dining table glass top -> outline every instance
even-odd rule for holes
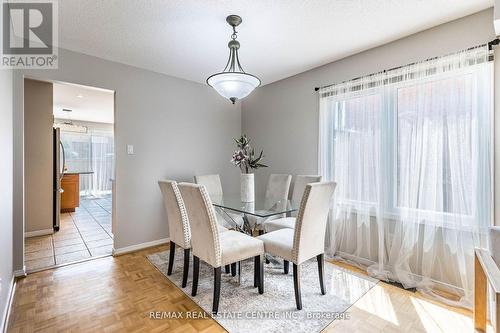
[[[298,210],[299,203],[292,202],[291,200],[279,200],[256,196],[255,201],[253,202],[242,202],[239,194],[234,195],[224,195],[219,197],[211,198],[214,206],[232,211],[263,218],[290,213]]]

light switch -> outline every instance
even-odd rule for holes
[[[132,145],[127,145],[127,154],[130,155],[134,155],[134,146]]]

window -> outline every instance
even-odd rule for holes
[[[114,146],[113,133],[111,132],[89,129],[89,133],[81,133],[61,130],[61,140],[66,152],[66,169],[70,171],[92,171],[94,174],[86,175],[80,176],[80,192],[84,195],[99,195],[111,193],[112,187],[111,178],[113,178],[114,168]]]
[[[377,178],[370,172],[353,172],[357,170],[369,170],[370,168],[374,171],[379,169],[380,124],[381,108],[381,96],[377,94],[369,94],[365,96],[357,96],[336,102],[334,113],[334,126],[335,130],[334,145],[334,174],[347,180],[345,191],[345,200],[373,203],[377,201]],[[359,188],[363,183],[363,191]]]
[[[445,215],[461,216],[469,219],[475,215],[481,196],[489,201],[489,190],[491,181],[490,154],[490,140],[492,104],[491,99],[491,65],[485,61],[469,66],[442,65],[445,70],[437,70],[441,64],[429,64],[427,68],[405,68],[397,73],[382,73],[320,93],[320,137],[319,158],[320,172],[323,178],[337,181],[336,200],[340,206],[379,212],[394,216],[415,216],[420,222],[441,219]]]
[[[397,207],[468,215],[472,214],[473,195],[472,180],[473,171],[472,166],[472,138],[471,133],[474,116],[472,106],[473,89],[470,74],[461,74],[454,77],[428,82],[414,84],[397,89]],[[453,188],[458,182],[463,186],[464,198],[456,197],[457,191]],[[413,185],[419,191],[408,191],[409,182],[419,182]],[[460,181],[453,181],[453,177],[459,177]]]
[[[400,282],[406,288],[415,287],[431,294],[435,283],[456,287],[462,305],[469,304],[472,297],[474,247],[488,247],[488,229],[492,223],[492,70],[491,51],[484,45],[447,56],[441,57],[320,89],[319,138],[319,171],[325,180],[332,180],[337,183],[327,229],[327,252],[368,266],[368,273],[378,278]]]

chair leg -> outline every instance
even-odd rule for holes
[[[214,268],[214,286],[213,303],[213,307],[212,312],[217,315],[219,304],[220,293],[221,283],[221,267],[216,267],[218,268]]]
[[[236,271],[237,273],[236,268],[236,263],[232,263],[231,266],[231,274],[233,277],[236,276]]]
[[[225,273],[228,274],[230,273],[230,265],[225,265]]]
[[[259,270],[258,272],[259,266],[259,262],[260,258],[259,256],[255,256],[254,259],[254,288],[257,288],[259,284]]]
[[[188,275],[189,269],[190,253],[190,249],[184,249],[184,264],[183,271],[182,288],[185,288],[187,284]]]
[[[284,261],[284,274],[288,274],[289,272],[289,261],[285,260]]]
[[[197,292],[198,283],[199,273],[199,258],[195,256],[193,256],[193,279],[192,292],[192,296],[196,296]]]
[[[302,309],[301,295],[300,284],[300,265],[296,265],[294,262],[293,267],[293,273],[294,283],[295,297],[297,309],[300,310]]]
[[[259,276],[258,290],[259,294],[263,294],[264,292],[264,255],[261,255],[256,258],[258,258],[259,268],[258,270]]]
[[[168,270],[167,274],[169,277],[172,273],[174,259],[175,253],[175,243],[171,241],[170,242],[170,250],[169,257]]]
[[[324,295],[326,294],[324,284],[324,254],[321,254],[317,256],[318,267],[319,277],[320,284],[321,294]]]

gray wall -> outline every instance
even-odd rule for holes
[[[3,320],[7,309],[8,295],[13,276],[13,237],[12,226],[13,217],[12,213],[13,207],[13,125],[12,120],[13,116],[12,101],[12,71],[4,70],[0,70],[0,151],[2,158],[0,165],[0,265],[0,331],[2,331]]]
[[[256,171],[256,191],[263,192],[269,173],[314,174],[318,172],[318,145],[319,113],[318,94],[314,91],[314,87],[335,83],[394,67],[461,50],[490,41],[495,37],[493,27],[493,10],[489,9],[478,13],[410,36],[396,41],[343,59],[259,88],[242,102],[242,131],[251,137],[256,147],[264,149],[266,157],[265,162],[271,167]]]
[[[24,83],[24,109],[25,147],[24,151],[25,167],[24,171],[25,187],[25,232],[43,231],[51,233],[53,222],[53,181],[52,177],[53,171],[53,133],[52,129],[53,121],[53,83],[26,79]]]
[[[22,170],[23,125],[23,75],[38,79],[55,80],[115,90],[116,208],[117,213],[114,243],[116,249],[169,237],[157,179],[168,178],[191,181],[194,174],[211,173],[221,173],[224,189],[238,189],[238,170],[229,163],[233,147],[232,137],[238,136],[241,131],[240,105],[232,105],[221,97],[212,89],[204,85],[61,49],[59,53],[59,70],[16,71],[14,79],[15,141],[15,181],[16,189],[22,188],[23,179],[18,170]],[[16,191],[14,243],[16,270],[23,266],[23,194]],[[126,155],[126,144],[134,144],[135,155]]]

